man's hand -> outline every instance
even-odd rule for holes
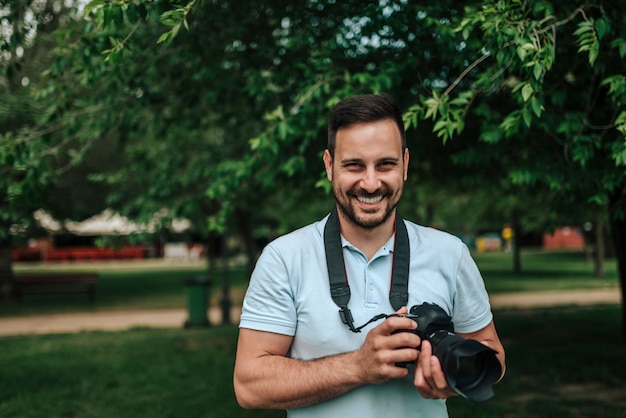
[[[374,328],[367,334],[363,345],[356,351],[305,361],[286,357],[294,337],[284,335],[242,328],[240,330],[234,376],[235,394],[240,405],[245,408],[280,409],[298,408],[329,400],[365,384],[376,383],[383,383],[391,379],[405,377],[409,373],[406,368],[395,366],[399,362],[415,362],[419,354],[417,348],[422,341],[416,334],[409,332],[395,332],[400,330],[415,329],[417,325],[413,320],[405,317],[407,309],[403,308],[397,311],[398,316],[390,317]]]
[[[417,362],[414,375],[414,384],[423,398],[428,399],[446,399],[457,394],[448,384],[443,373],[439,359],[432,354],[432,346],[429,341],[423,341]]]
[[[414,330],[417,326],[416,322],[404,316],[408,312],[406,306],[396,312],[397,316],[390,316],[381,324],[370,330],[361,348],[354,353],[357,357],[356,362],[365,375],[364,380],[369,383],[382,383],[392,379],[405,377],[409,372],[406,368],[398,367],[396,363],[411,363],[416,361],[419,355],[418,348],[422,340],[416,334],[409,332],[396,332],[400,330]]]

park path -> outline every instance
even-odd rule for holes
[[[182,328],[188,317],[186,309],[159,309],[150,310],[103,311],[16,317],[0,317],[0,336],[63,333],[97,330],[115,331],[138,327]],[[504,309],[517,309],[583,305],[614,304],[622,303],[619,288],[603,290],[590,290],[534,292],[495,294],[490,297],[493,310]],[[222,324],[222,319],[221,307],[212,307],[208,310],[207,315],[211,324]],[[241,307],[233,307],[230,316],[231,323],[238,323],[241,312]]]

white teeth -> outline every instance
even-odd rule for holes
[[[381,201],[383,197],[382,196],[378,196],[369,198],[368,197],[358,196],[358,200],[363,203],[368,204],[375,204]]]

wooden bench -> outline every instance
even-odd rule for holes
[[[98,279],[98,275],[94,273],[64,273],[62,274],[39,274],[17,275],[16,280],[17,297],[21,300],[23,294],[63,293],[87,293],[90,301],[95,301],[95,292]]]

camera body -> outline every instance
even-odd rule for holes
[[[421,339],[425,339],[432,342],[433,339],[439,340],[447,336],[454,335],[454,326],[451,317],[438,305],[430,303],[424,303],[420,305],[415,305],[410,309],[409,314],[405,316],[415,321],[418,325],[417,329],[409,331],[418,335]]]
[[[424,340],[429,341],[433,348],[433,353],[439,360],[449,386],[461,395],[473,401],[478,402],[490,399],[494,394],[491,386],[501,375],[502,367],[496,356],[496,351],[475,340],[467,340],[454,334],[454,327],[451,317],[438,305],[430,303],[412,306],[407,317],[413,319],[418,325],[416,329],[401,331],[414,333]]]

